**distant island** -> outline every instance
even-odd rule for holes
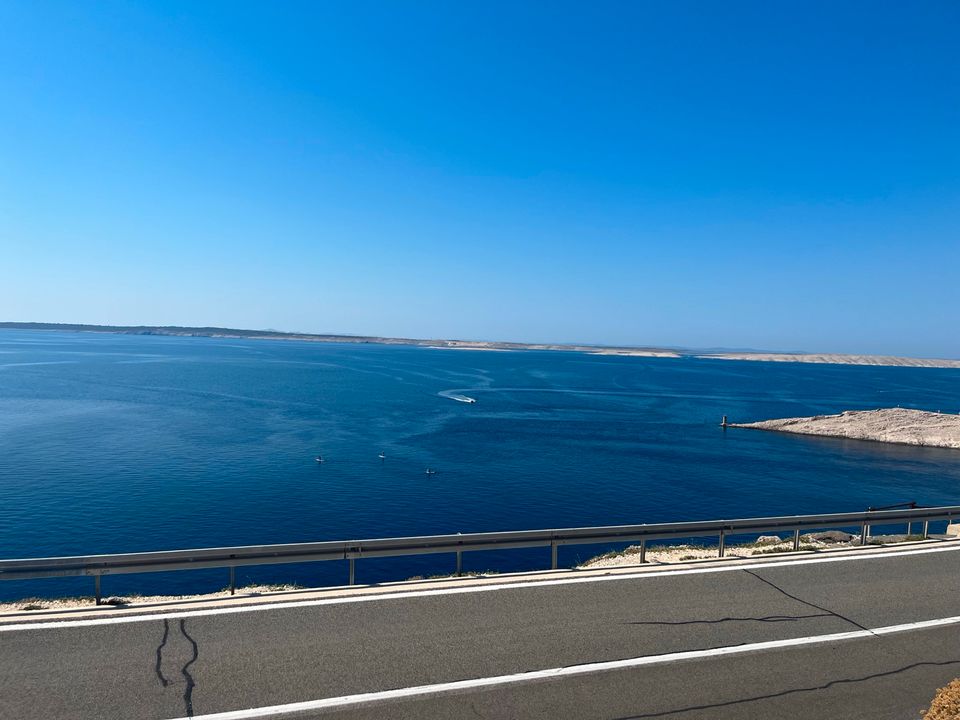
[[[952,359],[933,359],[892,356],[812,353],[778,353],[756,352],[725,352],[698,355],[698,357],[709,359],[742,360],[753,361],[837,364],[903,367],[952,368],[960,368],[960,360]]]
[[[608,356],[673,358],[694,357],[699,359],[815,363],[904,367],[947,368],[960,368],[960,359],[931,359],[890,356],[812,353],[778,353],[755,351],[700,351],[638,346],[616,346],[556,343],[525,343],[501,341],[402,338],[340,334],[319,334],[288,332],[272,330],[251,330],[216,327],[150,326],[124,326],[56,323],[0,322],[0,329],[170,336],[276,340],[331,343],[402,345],[437,349],[493,351],[566,351]]]
[[[655,348],[566,344],[550,344],[462,340],[398,338],[370,336],[295,333],[270,330],[249,330],[213,327],[149,326],[122,326],[56,323],[0,322],[0,329],[103,333],[137,335],[151,335],[181,337],[199,337],[245,339],[259,339],[332,343],[402,345],[441,349],[504,351],[558,351],[579,352],[592,354],[645,357],[682,357],[680,352],[669,349]]]
[[[754,429],[801,434],[924,446],[960,449],[960,415],[901,408],[888,408],[868,411],[846,411],[840,414],[778,419],[747,423],[728,423],[726,427]]]

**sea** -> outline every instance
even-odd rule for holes
[[[744,421],[896,406],[960,413],[960,371],[951,369],[858,366],[595,355],[580,352],[451,350],[415,346],[0,330],[0,559],[485,531],[553,528],[848,511],[912,501],[925,505],[960,504],[960,451],[720,428],[721,417]],[[227,569],[104,577],[103,594],[206,592],[226,586]],[[237,583],[345,584],[348,576],[344,560],[304,564],[238,568]],[[452,555],[358,560],[357,583],[373,583],[452,572]],[[548,548],[465,553],[464,571],[522,571],[550,566]],[[90,577],[0,582],[0,598],[92,594]],[[560,565],[571,566],[609,548],[561,547]]]

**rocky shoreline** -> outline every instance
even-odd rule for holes
[[[645,564],[672,564],[702,560],[716,560],[718,556],[717,546],[688,545],[649,545],[645,550]],[[784,538],[774,535],[764,535],[751,543],[725,546],[724,557],[751,557],[794,552],[793,538]],[[832,530],[802,535],[799,551],[841,550],[861,546],[860,537],[841,531]],[[621,551],[611,552],[593,558],[578,566],[578,569],[593,569],[640,565],[641,547],[631,546]],[[868,537],[867,545],[886,545],[904,542],[918,542],[926,539],[921,535],[884,535]]]
[[[960,368],[960,360],[954,359],[916,358],[897,356],[865,355],[827,353],[775,353],[753,352],[728,352],[698,355],[705,359],[744,360],[749,361],[836,364],[894,367],[951,368]]]
[[[932,447],[960,449],[960,415],[899,408],[860,411],[846,411],[840,414],[778,419],[746,423],[727,423],[726,427],[753,429],[800,434],[874,441]]]

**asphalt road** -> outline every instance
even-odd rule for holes
[[[915,719],[937,688],[960,674],[960,623],[874,635],[868,630],[960,616],[960,551],[949,550],[829,562],[536,586],[515,585],[485,592],[461,592],[210,615],[176,614],[120,623],[58,627],[27,627],[0,631],[0,718],[139,718],[161,720],[218,713],[690,651],[739,647],[738,652],[583,671],[576,675],[529,678],[487,686],[456,688],[410,697],[355,698],[352,705],[277,714],[269,717],[404,718],[864,718]],[[743,645],[854,632],[855,637],[791,646],[752,649]]]

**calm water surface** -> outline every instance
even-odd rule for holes
[[[550,352],[491,352],[273,341],[0,331],[0,557],[22,557],[387,536],[856,510],[910,500],[931,504],[960,502],[960,452],[718,428],[721,415],[747,420],[893,406],[960,412],[960,371],[599,356]],[[192,591],[223,587],[226,570],[105,578],[104,592]],[[345,563],[240,569],[238,580],[342,583]],[[357,565],[360,582],[446,571],[449,557],[365,560]],[[548,563],[548,550],[467,554],[465,568],[530,569]],[[90,580],[53,580],[0,584],[0,595],[90,593]],[[603,548],[563,548],[561,563],[589,557]],[[475,397],[476,404],[456,402],[451,393]]]

